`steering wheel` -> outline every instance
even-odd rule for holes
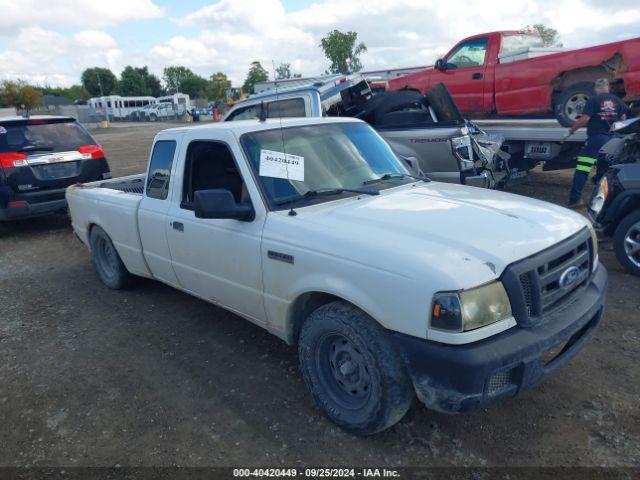
[[[462,55],[456,59],[457,61],[457,65],[460,66],[460,65],[465,66],[469,64],[475,64],[475,63],[472,59],[467,56]]]

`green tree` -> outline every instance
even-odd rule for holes
[[[276,69],[276,78],[277,80],[286,79],[290,79],[292,76],[290,65],[289,63],[281,63]]]
[[[141,73],[139,69],[130,66],[126,66],[122,72],[118,86],[118,93],[123,96],[147,96],[151,94],[151,92],[145,81],[145,76]]]
[[[231,82],[228,78],[227,75],[222,72],[218,72],[211,75],[209,85],[207,89],[207,98],[211,100],[219,100],[224,99],[225,95],[225,90],[231,86]]]
[[[168,93],[172,94],[180,92],[184,93],[182,85],[184,81],[197,75],[188,68],[183,66],[171,66],[164,68],[163,77],[166,87]]]
[[[164,93],[160,80],[157,76],[149,72],[147,66],[142,67],[136,67],[133,69],[144,78],[144,82],[148,91],[149,91],[149,95],[156,97],[162,96]]]
[[[108,68],[96,67],[84,69],[81,77],[82,85],[92,96],[108,95],[115,94],[117,87],[117,77]]]
[[[362,70],[362,64],[359,57],[361,54],[367,51],[367,47],[363,42],[357,43],[357,33],[350,31],[345,33],[338,30],[334,30],[321,39],[320,46],[327,58],[331,63],[329,70],[332,73],[339,73],[356,72]]]
[[[542,39],[545,46],[561,46],[559,43],[559,36],[557,30],[546,26],[542,24],[533,24],[535,25],[525,27],[525,31],[536,32],[539,34]]]
[[[85,100],[90,98],[91,96],[87,90],[81,85],[73,85],[70,87],[65,88],[63,87],[55,87],[45,86],[40,88],[43,94],[53,95],[60,96],[68,98],[72,100]]]
[[[204,78],[198,75],[194,74],[192,76],[188,77],[183,80],[180,86],[180,92],[187,94],[192,98],[203,98],[207,96],[207,90],[209,86],[209,82]]]
[[[41,91],[21,80],[14,81],[6,80],[2,82],[0,89],[0,104],[7,106],[12,106],[18,109],[24,109],[29,110],[42,104],[42,97],[43,95]]]
[[[268,71],[264,69],[264,68],[259,61],[253,61],[250,66],[247,76],[243,85],[243,89],[245,93],[254,93],[254,86],[256,83],[266,81],[268,78]]]

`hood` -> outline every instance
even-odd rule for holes
[[[498,278],[506,266],[554,245],[587,226],[587,221],[579,214],[552,204],[513,194],[451,184],[433,182],[428,184],[414,184],[385,191],[378,196],[352,198],[297,210],[318,243],[311,248],[327,251],[328,245],[337,251],[328,253],[340,256],[340,247],[349,252],[357,251],[352,260],[372,264],[375,257],[376,267],[414,277],[423,275],[424,268],[437,269],[449,277],[454,288],[467,288]]]

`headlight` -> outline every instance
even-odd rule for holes
[[[471,140],[469,135],[464,135],[460,137],[455,137],[451,139],[452,145],[453,150],[460,164],[460,169],[464,171],[465,170],[471,170],[474,166],[473,150],[471,144]]]
[[[598,249],[599,247],[598,242],[597,233],[592,225],[590,223],[589,227],[591,235],[592,247],[592,266],[593,266],[592,270],[596,269],[599,259]]]
[[[431,314],[431,327],[452,332],[461,332],[476,329],[512,317],[512,311],[507,294],[501,282],[497,281],[483,286],[458,292],[447,292],[439,293],[434,296],[433,306]]]
[[[597,216],[601,211],[608,196],[609,192],[608,180],[606,176],[601,179],[596,194],[593,198],[590,205],[590,210]]]

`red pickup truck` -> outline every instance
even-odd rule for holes
[[[585,102],[592,93],[593,83],[597,78],[606,77],[610,79],[612,92],[617,94],[629,103],[640,100],[640,38],[636,38],[578,50],[562,51],[544,46],[540,36],[529,31],[503,31],[476,35],[460,41],[441,59],[437,60],[434,67],[390,80],[389,90],[417,89],[424,93],[432,86],[441,82],[446,85],[463,113],[478,115],[522,115],[554,112],[561,125],[569,126],[580,116]]]

